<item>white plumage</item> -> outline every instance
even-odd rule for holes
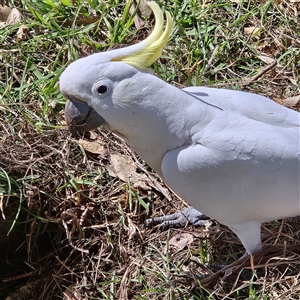
[[[72,132],[90,130],[102,124],[122,136],[131,147],[150,165],[177,194],[202,213],[228,226],[237,234],[249,254],[261,250],[260,223],[267,221],[300,215],[300,193],[299,189],[300,171],[300,122],[299,113],[284,107],[263,96],[237,91],[199,87],[191,87],[181,90],[166,83],[147,71],[138,67],[135,62],[130,66],[129,50],[120,49],[94,55],[75,61],[65,70],[60,79],[60,89],[68,100],[66,107],[66,119]],[[150,6],[158,14],[156,3],[150,2]],[[141,42],[136,48],[140,53],[142,46]],[[126,52],[126,62],[121,61]]]

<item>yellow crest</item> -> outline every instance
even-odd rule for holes
[[[164,19],[162,11],[156,2],[151,1],[146,4],[151,8],[154,13],[155,19],[155,26],[153,32],[143,41],[131,47],[138,46],[135,51],[127,55],[112,58],[111,61],[120,61],[126,63],[135,67],[139,69],[145,69],[154,63],[160,56],[163,48],[168,41],[171,32],[172,26],[172,18],[169,12],[166,10],[166,26],[163,31],[164,23]]]

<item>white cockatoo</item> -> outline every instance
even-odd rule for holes
[[[168,41],[172,25],[172,18],[167,11],[165,30],[163,13],[155,2],[147,2],[155,15],[156,23],[153,33],[142,42],[128,47],[95,54],[77,60],[68,66],[60,78],[60,90],[67,99],[65,115],[70,130],[75,136],[77,132],[91,131],[102,124],[119,135],[153,168],[172,190],[198,211],[199,219],[204,214],[231,228],[237,235],[249,254],[261,250],[261,238],[260,227],[261,223],[272,220],[300,215],[299,183],[300,163],[300,147],[299,142],[300,130],[299,113],[284,107],[263,96],[239,91],[201,87],[191,87],[180,89],[169,84],[160,79],[147,69],[160,56],[162,49]],[[195,214],[195,209],[187,209],[186,214]]]

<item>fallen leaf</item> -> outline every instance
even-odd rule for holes
[[[21,15],[19,11],[15,8],[11,8],[6,6],[1,6],[0,4],[0,28],[9,25],[11,25],[19,23],[21,20]],[[25,39],[26,37],[25,32],[27,29],[27,27],[23,25],[21,25],[17,32],[17,39],[21,41]]]
[[[110,157],[110,165],[106,166],[110,176],[117,177],[119,177],[122,181],[126,182],[130,181],[134,187],[138,188],[142,188],[144,190],[149,190],[151,185],[151,184],[147,176],[144,174],[137,173],[136,170],[137,169],[136,165],[129,156],[127,156],[120,154],[111,154]]]
[[[139,17],[137,13],[136,14],[134,17],[134,23],[137,30],[138,30],[144,26],[144,21]],[[136,8],[135,4],[132,4],[130,8],[130,10],[131,16],[133,14]]]
[[[110,175],[114,177],[119,177],[122,181],[127,182],[130,178],[132,173],[136,172],[136,167],[134,163],[130,158],[120,154],[111,154],[110,159],[110,166],[108,166],[109,175]]]
[[[133,223],[131,219],[127,216],[127,220],[128,228],[127,233],[129,242],[131,240],[132,240],[137,233],[140,233],[138,227]]]
[[[15,24],[21,21],[21,15],[19,11],[15,8],[12,9],[12,8],[5,6],[1,6],[0,4],[0,26]]]
[[[290,97],[286,98],[282,100],[282,105],[289,107],[292,107],[296,105],[300,102],[300,95],[296,95],[298,96]]]
[[[255,35],[260,31],[260,28],[255,26],[251,26],[249,27],[245,27],[244,30],[245,34],[250,35],[256,38],[257,39],[259,39],[259,35]]]
[[[271,64],[275,62],[275,59],[272,58],[268,56],[260,55],[259,54],[258,58],[267,64]]]
[[[79,26],[84,25],[84,26],[92,24],[98,21],[99,21],[99,17],[95,15],[90,15],[87,17],[86,17],[81,14],[79,14],[75,21],[75,24]],[[63,22],[59,21],[58,23],[65,27],[71,26],[74,22],[73,20],[64,20]]]
[[[270,45],[271,44],[267,41],[263,41],[259,43],[255,46],[256,49],[260,51],[264,51],[265,54],[266,52],[265,48],[266,49],[269,49]]]
[[[277,103],[282,105],[283,104],[283,100],[280,98],[276,97],[272,97],[273,100]]]
[[[22,41],[26,39],[26,32],[28,29],[25,25],[21,25],[18,30],[16,36],[17,34],[17,39],[20,41]]]
[[[6,6],[1,6],[0,4],[0,23],[6,23],[7,20],[9,15],[10,14],[12,9],[11,8]]]
[[[146,0],[140,0],[139,3],[139,10],[141,15],[144,16],[149,16],[151,13],[151,9],[148,7],[147,2]],[[138,29],[138,30],[143,27],[145,23],[144,22],[136,12],[135,18],[134,16],[134,21],[136,29]],[[130,13],[133,14],[136,8],[137,3],[134,1],[130,8]],[[129,0],[127,0],[128,3]]]
[[[6,19],[6,24],[9,25],[15,24],[21,21],[21,15],[19,11],[15,8],[13,8],[8,16],[7,21]]]
[[[98,139],[98,134],[96,132],[92,131],[90,131],[90,136],[88,137],[92,140],[94,140]]]
[[[183,249],[188,245],[190,245],[193,241],[194,240],[193,235],[192,235],[188,233],[181,233],[176,235],[169,240],[169,245],[172,246],[176,247],[176,248],[178,251]]]
[[[151,12],[151,10],[150,8],[147,4],[148,0],[140,0],[139,3],[139,10],[142,16],[150,16]]]
[[[97,141],[93,141],[93,142],[82,139],[79,139],[78,143],[83,147],[83,149],[94,154],[99,154],[104,156],[107,155],[108,151],[107,150],[99,140]]]

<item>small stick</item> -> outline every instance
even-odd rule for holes
[[[275,60],[274,62],[273,62],[269,65],[268,65],[265,67],[261,69],[261,71],[249,79],[247,79],[240,85],[245,86],[249,85],[254,82],[264,74],[268,71],[275,67],[277,63]]]

